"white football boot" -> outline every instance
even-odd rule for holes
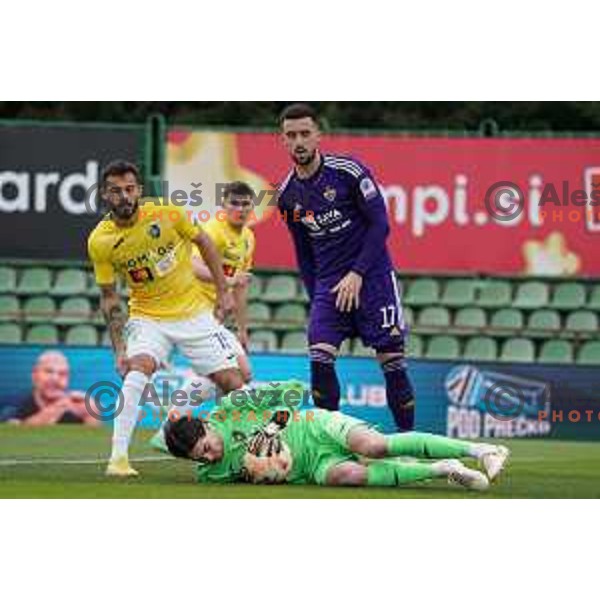
[[[510,457],[510,450],[504,446],[496,446],[490,445],[487,452],[486,450],[480,455],[479,460],[480,467],[485,471],[490,482],[495,481],[505,468]]]
[[[458,460],[451,459],[438,462],[435,466],[439,469],[440,474],[447,475],[449,483],[459,485],[468,489],[481,492],[487,490],[490,484],[488,478],[481,472],[467,467]]]

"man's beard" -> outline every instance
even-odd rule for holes
[[[292,157],[294,162],[299,166],[307,166],[311,164],[316,158],[317,153],[316,150],[311,153],[307,153],[302,155],[301,157],[294,153]]]
[[[137,211],[139,207],[139,201],[135,200],[130,204],[126,203],[112,208],[112,212],[117,218],[125,220],[129,219],[134,216]]]

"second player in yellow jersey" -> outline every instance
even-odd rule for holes
[[[254,191],[245,182],[234,182],[227,185],[224,192],[223,209],[218,212],[214,219],[203,227],[212,240],[220,254],[227,283],[233,293],[234,301],[233,311],[237,327],[237,340],[232,334],[229,340],[235,351],[241,371],[246,381],[251,380],[251,370],[247,355],[249,341],[247,311],[248,290],[255,249],[255,237],[253,231],[246,225],[254,207]],[[205,298],[213,304],[217,301],[216,290],[213,276],[198,252],[194,252],[193,267]]]

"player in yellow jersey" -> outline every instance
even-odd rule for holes
[[[248,291],[255,248],[255,235],[247,224],[254,208],[254,192],[250,186],[244,182],[236,181],[225,186],[223,197],[223,209],[219,211],[214,219],[207,223],[204,229],[214,243],[222,259],[224,275],[234,298],[234,307],[233,312],[237,327],[237,338],[228,331],[228,340],[234,349],[240,369],[247,383],[251,378],[251,370],[247,355],[249,338],[247,313]],[[214,306],[217,300],[217,291],[212,273],[198,251],[194,248],[193,265],[194,271],[206,296]]]
[[[196,373],[209,377],[221,391],[231,391],[243,387],[243,378],[224,328],[219,322],[233,307],[232,295],[228,290],[220,255],[210,237],[199,227],[192,223],[192,215],[157,198],[142,200],[142,187],[138,169],[131,163],[116,160],[103,171],[101,195],[111,210],[91,234],[88,241],[88,252],[94,267],[96,280],[101,289],[101,307],[107,323],[116,357],[117,367],[124,379],[122,390],[123,409],[115,418],[111,457],[106,474],[123,476],[138,475],[129,465],[128,448],[137,419],[141,397],[152,376],[176,347],[187,357]],[[216,297],[214,303],[207,297],[192,270],[192,248],[195,244],[213,278]],[[117,276],[125,280],[130,293],[128,322],[115,287]]]

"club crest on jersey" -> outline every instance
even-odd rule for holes
[[[156,239],[160,237],[161,233],[161,229],[159,224],[157,223],[152,223],[148,229],[148,233],[152,238]]]
[[[327,200],[331,202],[335,201],[335,200],[337,196],[337,190],[333,187],[328,185],[323,194],[323,195]]]
[[[360,189],[363,195],[366,200],[370,200],[377,196],[378,192],[377,188],[372,179],[367,177],[361,181],[360,185]]]

